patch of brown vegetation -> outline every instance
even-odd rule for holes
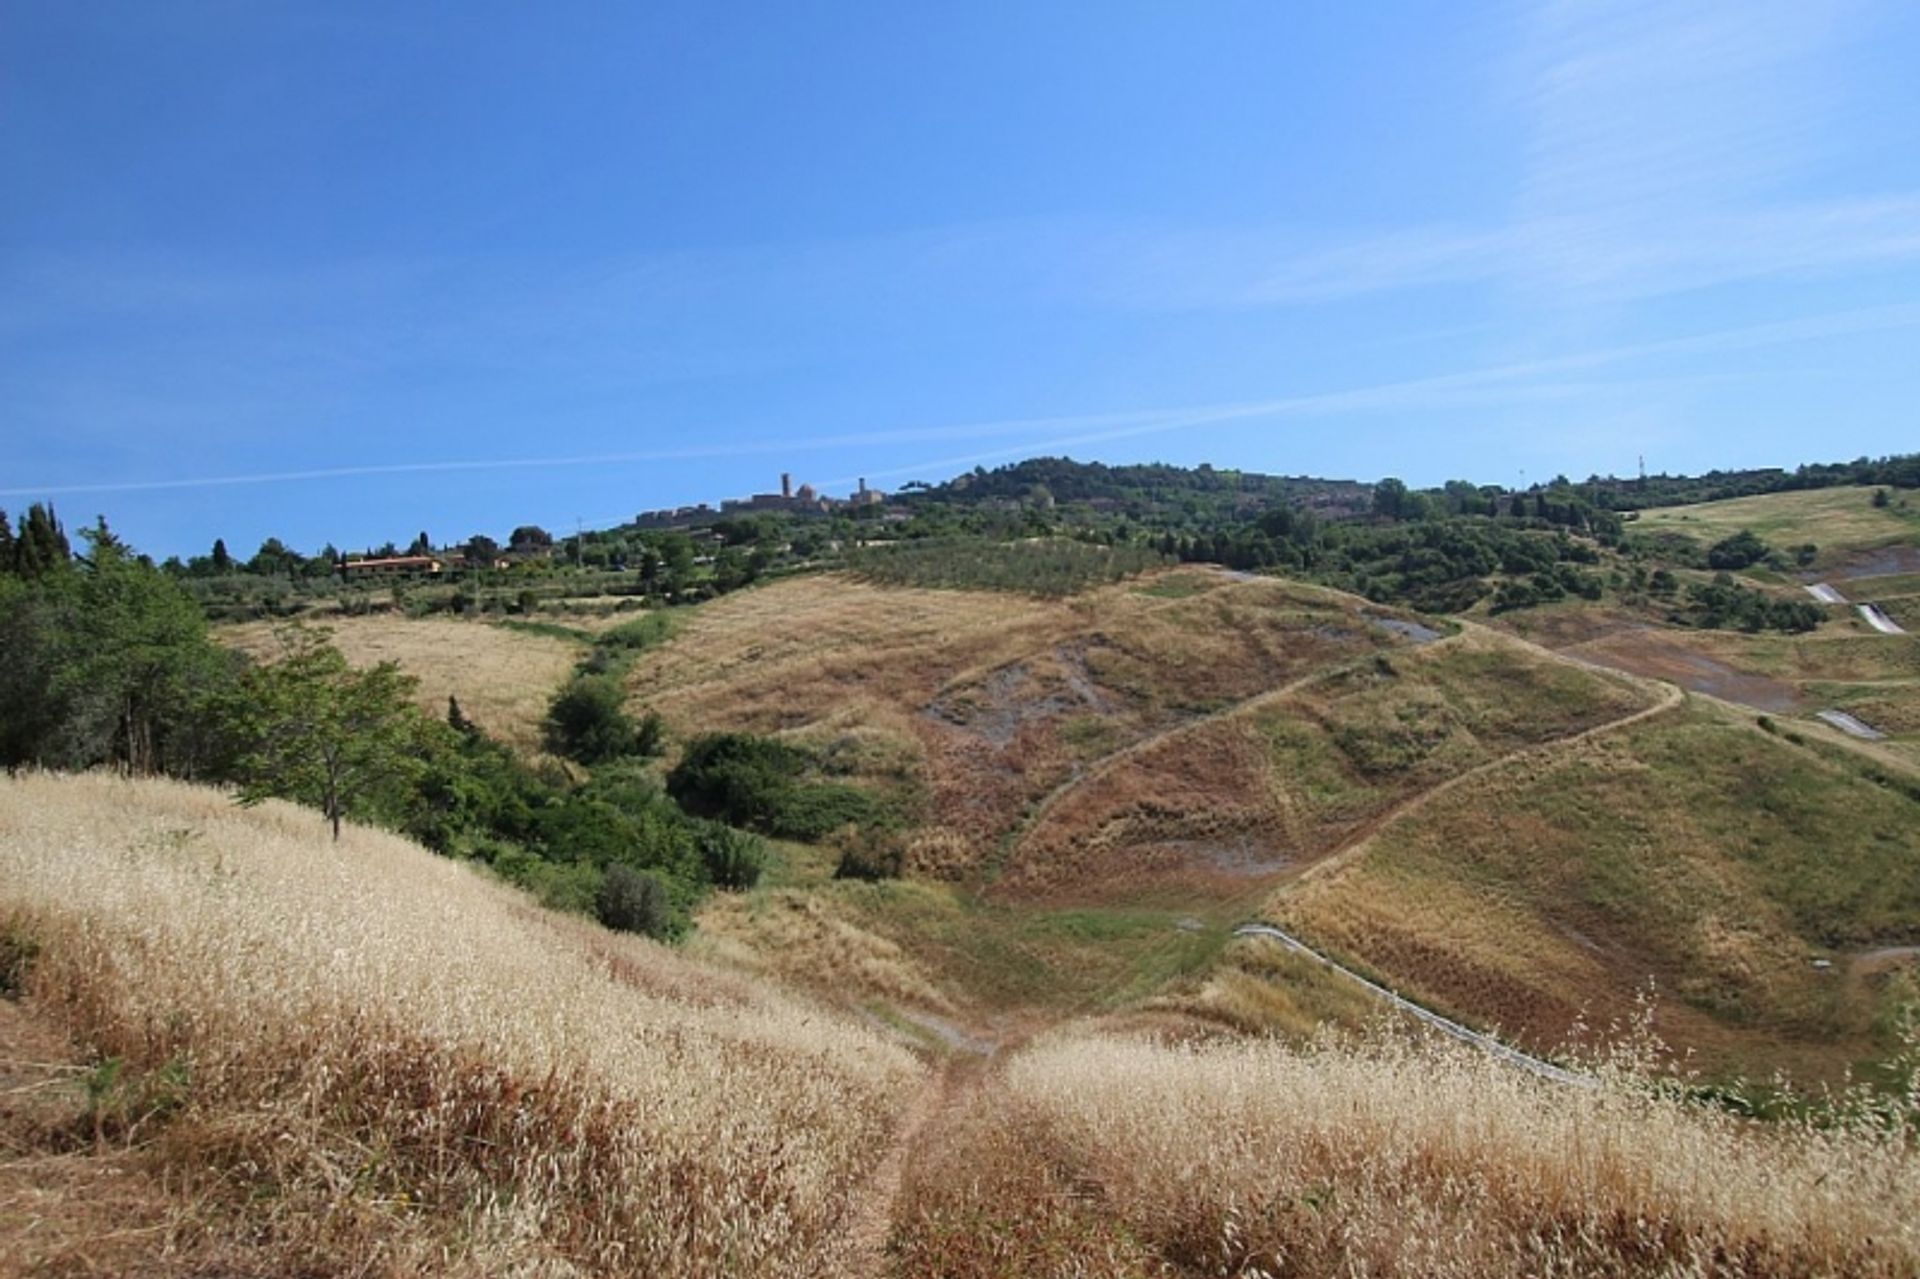
[[[1790,683],[1736,667],[1703,652],[1698,643],[1678,633],[1643,626],[1613,631],[1598,638],[1566,646],[1562,650],[1571,656],[1644,677],[1672,682],[1690,690],[1772,713],[1791,713],[1801,708],[1802,700],[1798,689]]]
[[[1085,895],[1107,900],[1160,882],[1214,895],[1243,892],[1247,878],[1273,877],[1348,845],[1412,798],[1513,749],[1586,731],[1647,703],[1643,691],[1573,666],[1478,629],[1445,642],[1334,665],[1120,753],[1050,803],[1012,850],[997,895]]]

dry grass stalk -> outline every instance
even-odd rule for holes
[[[1365,1051],[1323,1043],[1302,1052],[1264,1041],[1177,1048],[1107,1036],[1047,1042],[1013,1059],[997,1109],[975,1119],[938,1163],[922,1162],[906,1192],[911,1211],[897,1240],[908,1274],[1063,1273],[1229,1275],[1911,1275],[1920,1271],[1920,1160],[1900,1123],[1764,1127],[1691,1103],[1652,1095],[1618,1075],[1599,1091],[1561,1089],[1438,1045],[1393,1038]]]
[[[847,1215],[854,1192],[924,1073],[904,1049],[810,1006],[717,974],[657,946],[537,912],[510,891],[389,835],[357,829],[330,847],[311,812],[277,804],[241,812],[220,792],[166,782],[30,775],[0,783],[0,931],[38,944],[26,981],[31,1000],[98,1054],[125,1058],[129,1071],[186,1070],[180,1110],[159,1127],[155,1156],[196,1195],[208,1195],[283,1248],[290,1269],[506,1273],[801,1273]]]

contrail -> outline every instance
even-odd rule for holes
[[[1920,325],[1920,304],[1901,304],[1728,329],[1332,392],[1195,406],[1000,421],[688,447],[566,456],[471,460],[444,460],[188,478],[4,488],[0,496],[29,497],[203,488],[393,475],[569,467],[748,456],[942,440],[984,439],[1050,430],[1068,433],[956,458],[939,459],[867,474],[876,479],[942,466],[963,465],[1012,454],[1157,434],[1192,426],[1255,418],[1348,412],[1418,403],[1433,393],[1491,385],[1658,356],[1741,350]]]
[[[1164,411],[1142,410],[1058,418],[1011,419],[1006,421],[790,439],[750,441],[729,444],[563,456],[460,460],[456,459],[135,481],[0,488],[0,496],[45,496],[218,487],[389,475],[567,467],[743,456],[945,439],[983,438],[1039,429],[1095,425],[1101,423],[1137,423],[1164,415]]]

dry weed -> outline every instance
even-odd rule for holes
[[[175,1182],[211,1199],[282,1250],[288,1269],[506,1273],[802,1273],[849,1211],[854,1192],[924,1073],[902,1048],[812,1007],[712,973],[664,948],[535,911],[514,893],[389,835],[357,829],[332,846],[309,811],[275,804],[241,812],[221,792],[160,781],[31,776],[0,782],[0,930],[37,946],[24,980],[30,999],[99,1055],[185,1080],[175,1113],[155,1129],[156,1154]]]
[[[1593,1091],[1547,1085],[1477,1056],[1391,1036],[1366,1050],[1324,1043],[1300,1052],[1267,1041],[1173,1047],[1105,1036],[1047,1042],[1013,1059],[994,1112],[976,1118],[957,1152],[915,1171],[897,1245],[909,1274],[1071,1273],[1224,1275],[1911,1275],[1920,1269],[1920,1160],[1898,1119],[1831,1127],[1759,1125],[1636,1086],[1620,1074]]]

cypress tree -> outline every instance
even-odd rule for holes
[[[217,572],[225,573],[231,570],[232,560],[223,539],[217,539],[213,545],[211,555],[212,568]]]
[[[23,519],[15,547],[15,567],[22,577],[38,578],[64,568],[70,559],[70,546],[52,507],[35,502]]]

